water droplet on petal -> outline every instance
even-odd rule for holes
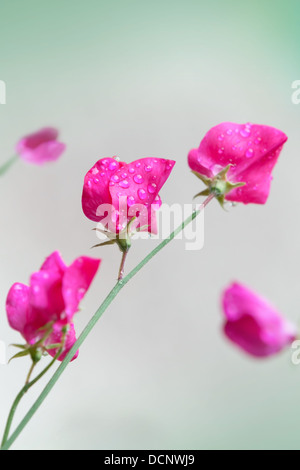
[[[121,178],[123,179],[127,178],[128,175],[125,171],[123,174],[122,172]]]
[[[147,198],[147,194],[145,190],[143,189],[139,189],[138,191],[138,195],[141,200],[145,200]]]
[[[78,291],[78,296],[81,300],[82,298],[85,294],[86,290],[85,288],[80,288]]]
[[[139,184],[143,183],[144,180],[142,176],[140,175],[135,175],[134,178],[133,178],[136,183]]]
[[[154,194],[156,191],[157,185],[154,183],[151,184],[147,186],[149,187],[147,188],[149,193],[152,194]]]
[[[130,185],[129,182],[125,179],[119,183],[119,186],[125,189],[128,188],[129,188]]]
[[[93,180],[95,184],[98,184],[99,183],[99,179],[95,178],[93,179],[95,180]]]
[[[136,163],[136,168],[139,168],[141,165],[141,163],[139,162]]]
[[[104,172],[103,172],[99,175],[102,177],[104,177],[106,173]]]
[[[135,204],[135,200],[133,196],[129,196],[131,197],[128,197],[127,202],[128,206],[130,207]]]
[[[227,135],[232,135],[233,132],[232,129],[229,129],[226,131]]]
[[[218,136],[218,140],[221,141],[225,140],[224,139],[224,134],[222,134]]]
[[[250,136],[251,132],[250,128],[248,127],[246,127],[240,131],[240,135],[243,137],[245,137],[245,138]]]
[[[99,170],[97,168],[93,168],[92,170],[92,174],[95,175],[99,173]]]
[[[135,170],[133,167],[130,167],[128,171],[129,171],[130,174],[132,174],[136,171]]]
[[[245,156],[248,158],[254,157],[253,156],[254,154],[254,150],[251,148],[249,148],[246,152]]]
[[[152,166],[150,165],[145,165],[145,171],[147,172],[151,172],[152,170]]]
[[[109,184],[109,186],[113,186],[116,184],[112,181],[110,181]]]
[[[257,137],[259,138],[256,138],[254,142],[256,145],[260,144],[261,140],[262,140],[261,137]]]
[[[112,178],[113,181],[118,182],[119,180],[119,179],[118,175],[113,175]]]
[[[109,170],[113,171],[114,170],[118,167],[118,165],[116,161],[114,161],[110,163],[109,166]]]

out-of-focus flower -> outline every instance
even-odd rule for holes
[[[47,352],[54,357],[63,345],[63,351],[58,360],[63,359],[76,341],[73,319],[74,314],[78,311],[79,303],[85,295],[100,265],[100,260],[87,257],[77,258],[68,268],[58,252],[53,252],[46,260],[39,271],[31,275],[29,286],[19,283],[13,285],[8,294],[6,304],[7,315],[10,326],[21,333],[27,343],[29,353],[36,352],[37,348]]]
[[[269,195],[272,177],[271,173],[277,161],[287,137],[283,132],[275,128],[263,125],[251,124],[239,124],[228,122],[224,122],[210,129],[201,142],[199,148],[190,151],[188,157],[188,164],[195,174],[207,185],[208,189],[199,194],[208,194],[213,191],[222,203],[224,200],[235,202],[265,204]]]
[[[277,353],[292,343],[296,338],[297,332],[295,326],[288,321],[266,300],[239,283],[233,283],[224,291],[222,299],[223,312],[226,318],[224,329],[226,336],[234,343],[249,354],[256,357],[266,357]]]
[[[48,162],[57,160],[65,150],[66,146],[65,144],[58,141],[58,130],[54,128],[43,128],[43,129],[22,138],[18,143],[16,147],[17,154],[24,160],[27,162],[38,165],[42,165]]]

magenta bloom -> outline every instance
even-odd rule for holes
[[[102,223],[110,232],[117,233],[122,230],[133,217],[139,216],[142,221],[139,225],[141,227],[146,225],[149,232],[155,233],[156,228],[155,211],[160,207],[161,203],[159,192],[169,176],[175,164],[172,160],[149,158],[140,159],[128,164],[116,160],[112,158],[105,158],[98,161],[89,171],[85,177],[82,198],[83,213],[91,220]]]
[[[224,329],[226,336],[234,343],[249,354],[256,357],[267,357],[279,352],[284,348],[292,343],[296,338],[296,327],[286,320],[264,299],[244,286],[238,283],[234,283],[225,290],[222,301],[226,322]]]
[[[39,165],[42,165],[48,162],[57,160],[65,150],[66,145],[58,141],[58,131],[53,128],[45,128],[36,132],[21,139],[18,143],[16,149],[18,155],[27,162]]]
[[[232,189],[225,196],[226,200],[235,202],[263,204],[267,201],[270,190],[270,186],[272,178],[271,173],[277,161],[283,146],[287,139],[286,135],[281,131],[269,126],[252,124],[237,124],[229,122],[225,122],[214,127],[206,134],[198,149],[191,150],[188,156],[188,162],[191,169],[195,172],[211,180],[229,165],[231,166],[227,174],[227,180],[232,183],[245,183],[244,186]]]
[[[7,315],[10,326],[21,333],[28,345],[33,345],[44,337],[50,324],[50,334],[46,339],[43,346],[62,343],[62,330],[67,324],[69,328],[66,338],[64,350],[58,360],[62,360],[76,341],[74,326],[72,320],[74,315],[78,310],[79,304],[89,287],[100,265],[100,260],[87,257],[79,257],[67,268],[58,252],[53,252],[46,260],[39,271],[31,276],[29,286],[19,283],[13,285],[8,294],[6,304]],[[54,357],[59,349],[48,349],[49,354]]]

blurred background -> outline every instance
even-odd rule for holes
[[[9,344],[21,341],[20,335],[7,327],[5,300],[10,286],[17,281],[27,283],[31,272],[38,270],[46,256],[58,249],[68,264],[82,254],[103,258],[102,266],[74,322],[79,333],[115,283],[120,257],[117,247],[107,247],[92,251],[90,247],[95,244],[94,224],[84,217],[81,208],[81,194],[84,175],[99,157],[117,155],[127,162],[146,156],[176,159],[177,165],[160,195],[165,203],[190,203],[193,196],[203,188],[187,167],[186,159],[189,149],[198,146],[205,133],[221,121],[248,122],[271,125],[284,131],[289,137],[275,169],[270,198],[265,206],[239,206],[224,212],[215,201],[205,211],[205,245],[201,251],[186,251],[184,241],[174,241],[140,272],[115,300],[81,349],[79,359],[70,365],[42,406],[14,445],[14,449],[299,449],[300,389],[300,366],[291,365],[291,350],[269,360],[257,361],[245,356],[222,336],[221,291],[233,280],[239,280],[266,297],[291,320],[300,323],[299,254],[300,107],[291,102],[292,82],[300,78],[299,20],[300,8],[298,0],[254,0],[247,2],[216,0],[153,0],[149,2],[141,0],[52,0],[2,0],[0,8],[0,78],[7,84],[7,105],[0,105],[0,163],[13,154],[16,141],[21,137],[46,125],[58,127],[68,150],[58,162],[41,168],[18,162],[0,182],[0,209],[1,231],[0,254],[0,340],[7,344],[7,358],[15,353]],[[0,365],[0,426],[2,430],[12,401],[24,382],[29,366],[29,359],[19,359],[8,366]],[[153,240],[136,242],[130,253],[127,270],[136,265],[158,242]],[[16,416],[15,426],[40,392],[46,378],[23,401]]]

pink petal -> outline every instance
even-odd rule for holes
[[[84,214],[91,220],[99,222],[106,216],[97,215],[98,207],[104,204],[111,204],[112,201],[109,189],[109,184],[112,178],[119,168],[121,168],[124,164],[111,158],[105,158],[98,161],[89,171],[85,177],[82,198],[82,206]]]
[[[58,131],[53,128],[44,128],[30,135],[25,137],[18,142],[16,149],[18,154],[25,160],[30,163],[41,165],[47,162],[57,160],[65,150],[66,146],[62,143],[58,141]]]
[[[67,267],[58,251],[53,252],[49,257],[47,257],[41,268],[41,270],[45,271],[49,271],[57,273],[59,273],[62,277],[65,272],[67,268]]]
[[[141,225],[147,225],[151,210],[151,205],[157,200],[158,194],[164,184],[168,178],[175,164],[172,160],[149,158],[143,158],[124,166],[116,171],[115,175],[111,180],[110,187],[110,191],[114,208],[119,211],[120,198],[127,198],[127,203],[129,208],[140,205],[146,208],[149,215]]]
[[[65,343],[64,348],[62,353],[57,360],[63,361],[66,356],[76,342],[76,334],[73,322],[69,325],[69,329],[65,339]],[[62,330],[63,324],[54,324],[54,328],[52,333],[45,343],[46,346],[48,346],[61,343],[63,338],[62,334]],[[50,356],[55,357],[58,352],[60,348],[56,348],[54,349],[50,349],[47,351]],[[79,351],[77,351],[72,360],[73,361],[78,357]]]
[[[78,310],[78,306],[80,302],[85,295],[91,284],[99,268],[101,260],[82,256],[75,260],[70,267],[68,267],[63,279],[62,292],[65,304],[65,311],[67,322],[70,322],[73,316]]]
[[[29,287],[23,284],[15,283],[11,288],[8,294],[6,302],[6,308],[8,321],[11,327],[16,330],[23,334],[24,334],[25,327],[28,321],[29,313]]]
[[[286,346],[292,343],[296,337],[296,328],[283,318],[267,301],[239,283],[234,283],[223,293],[223,308],[224,314],[227,319],[224,330],[228,338],[250,354],[254,356],[261,357],[268,356],[280,351]]]
[[[30,279],[30,304],[33,309],[39,312],[39,317],[40,327],[52,321],[59,320],[65,309],[65,305],[62,293],[62,277],[61,272],[42,270],[33,274]]]
[[[228,173],[228,180],[232,182],[246,182],[245,186],[233,190],[226,196],[227,200],[246,203],[265,203],[270,192],[271,173],[277,161],[283,145],[287,141],[287,136],[279,130],[269,126],[250,124],[240,124],[225,122],[214,127],[209,131],[201,142],[199,148],[191,150],[188,157],[189,166],[194,171],[211,179],[228,165],[232,165]]]

